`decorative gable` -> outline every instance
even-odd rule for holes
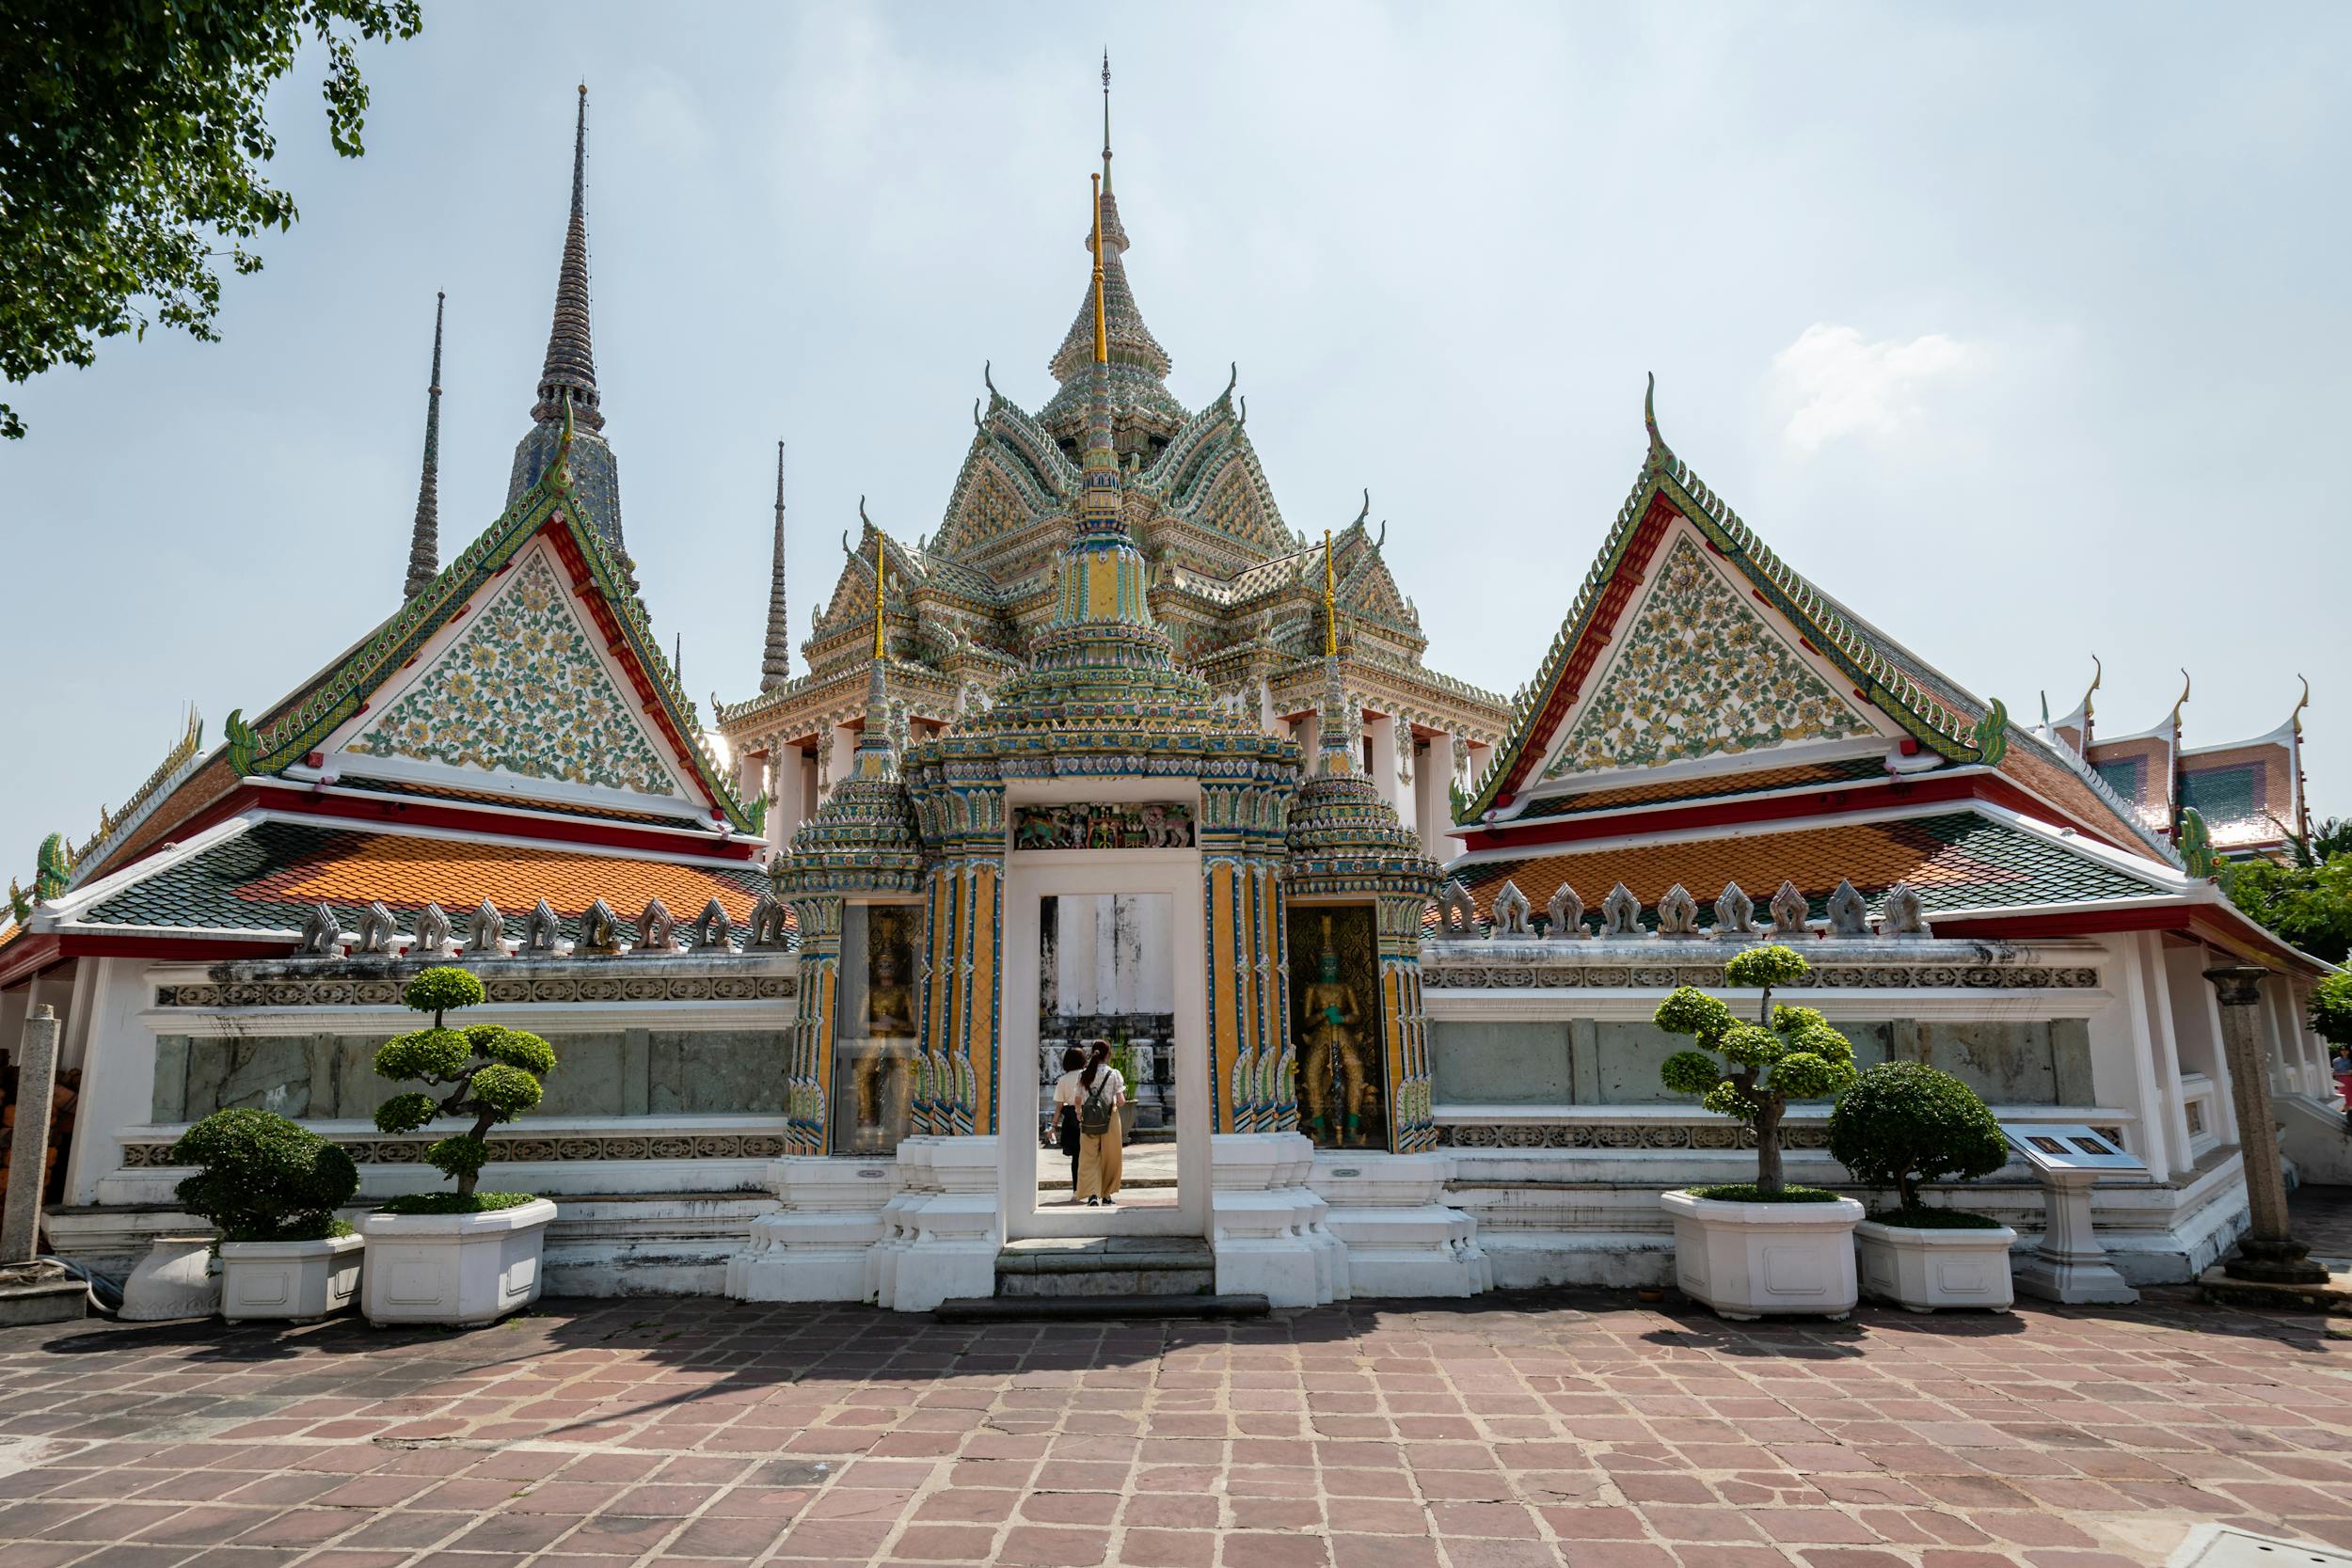
[[[1635,768],[1770,749],[1796,742],[1867,736],[1879,733],[1867,717],[1820,675],[1705,558],[1690,535],[1677,534],[1645,595],[1627,623],[1606,673],[1584,705],[1546,769],[1545,778],[1612,769]]]
[[[544,549],[525,554],[503,588],[480,610],[478,618],[342,749],[354,754],[485,770],[564,784],[677,799],[683,791],[636,717],[636,702],[614,681]]]

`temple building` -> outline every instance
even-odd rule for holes
[[[2300,824],[2299,714],[2262,742],[2184,752],[2178,723],[2116,742],[2093,735],[2090,708],[2036,729],[1930,666],[1785,562],[1673,450],[1647,403],[1638,471],[1536,672],[1512,703],[1437,673],[1370,514],[1311,538],[1278,512],[1233,388],[1188,411],[1136,302],[1111,172],[1106,140],[1088,199],[1086,293],[1034,414],[989,388],[940,526],[910,546],[863,517],[792,672],[781,445],[758,691],[704,721],[665,657],[629,562],[591,341],[582,91],[551,329],[502,512],[444,565],[439,557],[439,315],[403,600],[286,696],[230,714],[209,749],[195,714],[155,773],[84,843],[51,834],[0,928],[0,1040],[38,1005],[56,1006],[75,1094],[49,1227],[54,1250],[119,1272],[175,1230],[173,1141],[216,1108],[275,1109],[352,1148],[367,1202],[437,1185],[418,1134],[378,1132],[374,1045],[405,1027],[401,983],[429,961],[474,969],[497,1020],[543,1034],[559,1054],[539,1108],[493,1134],[488,1184],[552,1196],[551,1290],[871,1302],[889,1308],[1119,1285],[1311,1305],[1351,1296],[1465,1296],[1502,1284],[1661,1282],[1673,1269],[1661,1191],[1752,1169],[1740,1129],[1663,1090],[1653,1009],[1676,984],[1722,987],[1724,958],[1759,940],[1800,945],[1814,968],[1803,991],[1872,1061],[1927,1060],[1969,1081],[2008,1121],[2101,1128],[2146,1168],[2096,1193],[2096,1235],[2127,1280],[2189,1279],[2248,1224],[2240,1128],[2208,966],[2259,964],[2261,1048],[2287,1154],[2303,1171],[2345,1179],[2340,1109],[2304,1008],[2321,966],[2241,916],[2213,882],[2215,853],[2275,849],[2254,823]],[[1081,1176],[1052,1144],[1054,1085],[1073,1052],[1122,1075],[1124,1159]],[[1847,1188],[1813,1104],[1788,1116],[1789,1178]],[[2019,1164],[1971,1195],[2037,1243],[2043,1192]]]
[[[2102,738],[2096,731],[2094,703],[2103,676],[2094,660],[2094,678],[2074,711],[2053,722],[2044,711],[2042,738],[2085,760],[2139,824],[2178,844],[2186,813],[2194,811],[2215,852],[2227,858],[2284,857],[2293,842],[2311,832],[2301,761],[2301,715],[2310,699],[2308,682],[2284,723],[2252,739],[2190,748],[2185,746],[2182,717],[2194,685],[2184,671],[2181,696],[2160,724],[2136,734]]]

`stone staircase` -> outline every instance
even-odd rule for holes
[[[1262,1316],[1270,1309],[1264,1295],[1216,1295],[1215,1256],[1207,1241],[1195,1237],[1120,1236],[1089,1238],[1028,1238],[1000,1248],[995,1266],[995,1295],[992,1297],[945,1301],[935,1314],[945,1321],[981,1322],[1035,1319],[1109,1321],[1171,1317],[1218,1319]]]

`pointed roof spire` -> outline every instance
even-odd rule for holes
[[[1112,151],[1110,127],[1110,87],[1111,73],[1106,47],[1103,55],[1102,78],[1104,105],[1104,143],[1102,150],[1103,171],[1103,192],[1105,198],[1109,197],[1112,189],[1111,169]]]
[[[605,421],[599,410],[591,338],[589,273],[584,212],[584,180],[586,85],[580,84],[569,218],[559,275],[550,334],[532,418],[536,421],[553,420],[561,415],[562,394],[568,390],[580,427],[599,431]]]
[[[1143,322],[1124,273],[1122,257],[1130,243],[1121,226],[1110,179],[1108,62],[1105,51],[1103,73],[1104,136],[1098,216],[1084,239],[1090,257],[1100,248],[1104,274],[1101,289],[1111,362],[1128,373],[1139,372],[1153,384],[1167,377],[1171,360]],[[1088,298],[1049,368],[1067,393],[1070,383],[1086,375],[1094,329],[1089,322],[1096,311],[1095,287],[1090,278]],[[1122,388],[1120,398],[1122,409],[1135,399]],[[1102,230],[1099,248],[1095,229]]]
[[[437,293],[436,323],[426,424],[419,493],[412,529],[412,542],[403,598],[415,599],[438,575],[437,531],[437,447],[441,386],[442,329],[446,293]]]
[[[781,439],[777,445],[777,465],[771,594],[768,609],[766,641],[763,655],[761,690],[770,691],[781,688],[789,680],[789,640],[787,592],[787,554],[785,526],[784,465],[785,444]]]

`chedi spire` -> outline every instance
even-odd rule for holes
[[[419,492],[413,523],[411,549],[404,590],[404,599],[413,599],[428,587],[438,573],[437,540],[437,450],[441,382],[442,335],[445,293],[437,293],[437,308],[427,415]]]
[[[784,441],[778,441],[771,578],[762,667],[761,689],[768,692],[783,687],[789,680],[789,645],[784,484]]]
[[[547,472],[561,443],[567,412],[573,430],[569,457],[572,488],[583,516],[607,544],[625,558],[614,458],[600,433],[605,422],[596,375],[591,332],[591,301],[584,204],[586,86],[579,87],[568,221],[559,268],[550,331],[532,413],[532,426],[517,447],[508,498],[510,507]]]

